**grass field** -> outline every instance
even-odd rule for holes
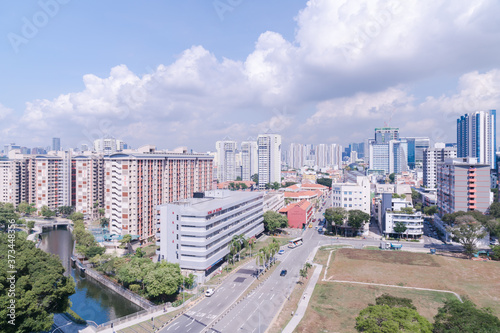
[[[338,249],[333,252],[327,274],[327,281],[318,281],[305,316],[295,331],[300,332],[354,332],[355,319],[361,310],[370,304],[375,304],[375,298],[385,293],[412,299],[419,313],[431,321],[446,299],[455,298],[453,294],[437,292],[395,288],[379,286],[359,285],[333,282],[333,280],[341,280],[446,290],[470,297],[480,307],[490,307],[495,315],[500,316],[500,262],[480,262],[469,260],[400,251],[383,251],[348,249]],[[331,249],[319,249],[314,261],[325,265]]]

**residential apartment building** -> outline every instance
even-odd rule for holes
[[[457,119],[457,157],[472,157],[477,158],[479,164],[489,164],[491,169],[496,169],[496,110],[492,110],[488,111],[479,111],[466,114]]]
[[[490,164],[479,164],[476,158],[456,158],[454,159],[447,159],[443,162],[437,164],[437,200],[438,212],[440,216],[458,211],[467,211],[476,210],[484,213],[488,208],[491,202],[490,179]]]
[[[72,204],[75,208],[75,211],[84,214],[84,219],[94,219],[98,218],[98,210],[104,208],[104,195],[105,191],[104,168],[104,155],[93,154],[91,155],[85,155],[75,156],[72,161]]]
[[[218,160],[217,161],[217,179],[219,182],[223,182],[236,180],[236,157],[237,143],[234,141],[225,140],[223,141],[216,141],[216,147]]]
[[[445,147],[445,143],[436,143],[433,148],[425,149],[423,156],[423,183],[424,187],[429,188],[435,188],[437,183],[437,167],[438,163],[443,162],[447,159],[453,158],[457,158],[457,151],[456,147]]]
[[[258,163],[259,189],[265,189],[265,185],[269,183],[281,182],[281,135],[275,134],[260,134],[257,139],[258,147]]]
[[[250,181],[252,176],[258,173],[258,150],[256,141],[244,141],[241,143],[242,165],[242,180],[246,181]]]
[[[157,244],[160,248],[157,252],[162,260],[180,264],[181,268],[193,270],[203,280],[205,276],[209,274],[220,265],[224,258],[229,252],[228,245],[234,235],[243,235],[248,238],[258,235],[264,231],[263,220],[263,192],[247,192],[220,190],[215,190],[197,194],[192,198],[157,206],[156,210]]]
[[[331,200],[332,207],[342,207],[348,210],[360,210],[366,213],[370,214],[370,182],[368,177],[357,177],[356,183],[332,183]]]
[[[104,157],[105,173],[105,207],[106,215],[110,220],[110,233],[119,235],[126,234],[139,235],[141,242],[155,235],[156,226],[155,222],[156,214],[156,206],[166,203],[191,198],[195,192],[202,192],[212,188],[213,170],[213,157],[205,154],[169,153],[137,153],[123,154],[119,153]]]
[[[110,154],[123,151],[126,147],[127,145],[121,140],[116,139],[112,138],[102,138],[94,141],[93,144],[94,151],[99,153]]]

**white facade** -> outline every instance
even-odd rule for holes
[[[258,136],[258,161],[259,189],[264,189],[267,183],[281,182],[281,135],[275,134],[263,134]]]
[[[172,263],[179,263],[181,268],[205,272],[205,275],[210,273],[212,268],[221,261],[229,252],[228,245],[234,235],[243,235],[248,238],[264,232],[263,219],[263,192],[242,192],[222,190],[205,191],[203,198],[193,198],[178,202],[158,206],[157,227],[157,245],[161,246],[157,252],[160,256],[160,260],[165,260]]]
[[[237,143],[234,141],[229,141],[225,140],[216,142],[216,147],[218,159],[217,172],[217,179],[221,182],[231,181],[236,180],[236,155]]]
[[[319,168],[323,168],[327,166],[327,158],[328,152],[327,145],[325,144],[320,144],[316,146],[315,156],[316,158],[316,164]]]
[[[94,141],[94,151],[107,154],[110,154],[122,151],[124,148],[125,143],[123,141],[111,138],[101,138],[103,139],[98,139]]]
[[[444,143],[436,143],[434,148],[424,150],[423,159],[423,185],[428,188],[435,188],[437,183],[437,167],[438,163],[442,162],[446,159],[453,158],[457,158],[457,148],[453,147],[445,147]]]
[[[242,181],[251,181],[251,178],[253,175],[258,173],[258,156],[257,141],[245,141],[241,143],[242,165]]]
[[[271,210],[277,212],[282,208],[285,206],[285,197],[284,192],[269,192],[264,195],[264,199],[263,212],[265,212]]]
[[[413,208],[411,203],[403,199],[398,199],[392,198],[392,206],[390,210],[386,210],[385,215],[385,220],[384,227],[382,231],[385,235],[393,234],[397,234],[394,230],[396,223],[400,222],[404,224],[407,229],[403,234],[414,237],[419,237],[423,235],[423,218],[420,212],[415,212],[411,214],[406,213],[401,211],[402,208],[410,207]]]

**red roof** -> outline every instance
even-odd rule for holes
[[[311,205],[312,204],[308,201],[304,199],[304,200],[299,201],[301,202],[292,203],[283,208],[279,210],[280,213],[284,213],[288,212],[291,209],[295,207],[299,207],[300,208],[307,211],[307,210]]]
[[[285,199],[286,198],[292,198],[309,197],[313,197],[318,196],[318,195],[317,191],[299,191],[295,192],[284,192]],[[318,194],[321,195],[321,193]]]

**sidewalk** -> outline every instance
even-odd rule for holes
[[[284,329],[282,333],[292,333],[295,329],[302,319],[306,311],[309,302],[316,284],[319,278],[323,266],[321,265],[314,264],[315,270],[307,287],[304,293],[302,298],[299,303],[296,311],[293,317]]]

